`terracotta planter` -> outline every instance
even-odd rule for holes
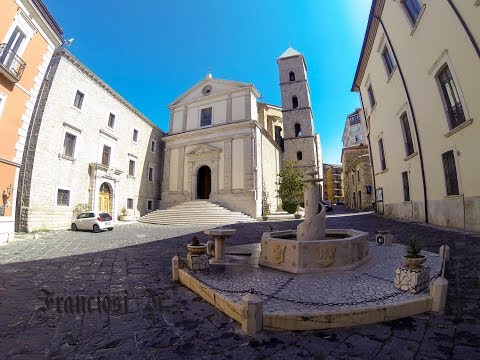
[[[418,269],[423,267],[423,263],[425,263],[426,259],[426,257],[425,256],[421,256],[417,258],[411,258],[403,257],[402,259],[405,267],[411,269]]]
[[[119,221],[134,221],[134,216],[132,215],[120,215],[119,217]]]
[[[301,219],[302,215],[299,213],[295,213],[294,216],[295,219]]]
[[[207,245],[202,243],[203,244],[195,245],[187,244],[187,249],[188,253],[194,255],[198,255],[203,254],[207,252]]]
[[[267,215],[262,215],[262,220],[265,221],[269,220],[269,216]]]

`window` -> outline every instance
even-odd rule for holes
[[[352,174],[352,186],[354,186],[355,182],[355,178],[353,172]]]
[[[76,136],[66,131],[63,146],[63,155],[72,158],[74,158],[74,154],[76,141]]]
[[[151,142],[150,151],[154,153],[156,152],[156,143],[153,139]]]
[[[359,210],[362,206],[361,191],[358,191],[358,208]]]
[[[109,167],[110,163],[111,147],[104,145],[103,149],[102,158],[102,165]]]
[[[360,173],[358,169],[357,174],[357,180],[360,181]]]
[[[205,86],[202,90],[202,94],[205,96],[210,94],[212,90],[212,87],[209,85]]]
[[[153,182],[154,180],[154,168],[150,166],[149,165],[148,172],[148,181]]]
[[[153,200],[147,200],[147,210],[151,211],[152,209],[153,211]]]
[[[404,193],[404,201],[410,201],[410,192],[409,185],[408,172],[404,171],[406,172],[402,172],[403,191]]]
[[[358,142],[359,140],[358,134],[356,137],[355,135],[355,142]]]
[[[375,107],[376,103],[376,102],[372,87],[370,84],[367,91],[369,91],[368,92],[370,103],[372,110]]]
[[[1,54],[0,55],[0,61],[1,65],[10,71],[14,73],[17,77],[21,76],[21,72],[23,72],[22,66],[18,59],[19,51],[21,50],[22,44],[26,38],[26,35],[22,32],[18,26],[17,26],[12,33]]]
[[[70,198],[70,190],[58,189],[57,192],[57,205],[60,206],[69,206]]]
[[[388,75],[391,75],[395,66],[394,65],[390,52],[387,46],[385,46],[385,47],[382,54],[387,71]]]
[[[298,100],[297,96],[293,95],[295,96],[292,96],[292,108],[294,109],[298,108]]]
[[[302,160],[303,156],[302,152],[300,151],[298,151],[297,154],[297,160]]]
[[[448,151],[444,153],[443,152],[442,157],[444,172],[446,188],[446,195],[459,195],[459,188],[456,168],[454,154],[453,150]]]
[[[212,124],[212,108],[211,107],[207,108],[201,109],[201,126],[208,126]]]
[[[449,122],[450,129],[453,129],[461,124],[466,121],[465,115],[463,109],[461,102],[460,97],[455,84],[450,70],[448,66],[445,66],[437,75],[438,80],[446,107],[446,111]]]
[[[84,96],[85,95],[81,92],[77,90],[74,101],[74,106],[79,109],[81,109],[83,104]]]
[[[136,164],[134,160],[129,160],[129,173],[128,171],[129,176],[135,176],[135,166]]]
[[[406,156],[408,156],[414,153],[414,149],[412,137],[408,119],[406,112],[401,117],[401,123],[404,140]]]
[[[384,150],[383,139],[379,139],[378,142],[379,152],[381,168],[382,172],[384,170],[386,170],[386,166],[385,155]]]
[[[133,131],[133,136],[132,140],[135,142],[137,142],[138,138],[138,131],[139,130],[135,129]]]
[[[1,117],[3,110],[6,99],[6,98],[1,92],[0,95],[0,117]]]
[[[415,24],[421,11],[422,7],[419,1],[417,0],[401,0],[402,3],[412,23]]]
[[[133,198],[127,198],[127,209],[133,209]]]
[[[294,127],[295,133],[295,137],[299,137],[302,136],[301,125],[299,123],[295,123]]]
[[[114,128],[115,120],[115,115],[111,113],[110,112],[108,123],[108,127],[112,128],[112,129]]]
[[[291,81],[295,81],[295,73],[292,71],[290,71],[289,76],[289,80]]]

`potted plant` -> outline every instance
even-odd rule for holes
[[[302,214],[297,211],[297,212],[294,213],[294,218],[297,219],[301,219],[302,215]]]
[[[269,219],[270,211],[270,206],[268,202],[268,199],[269,195],[265,188],[265,185],[263,185],[262,200],[262,218],[265,222],[266,221]]]
[[[122,207],[119,212],[119,220],[122,221],[132,221],[134,220],[132,215],[130,215],[129,211],[124,207]]]
[[[194,235],[190,244],[187,245],[187,249],[188,253],[194,255],[198,255],[206,253],[207,249],[207,245],[203,243],[200,243],[200,240],[198,236]]]
[[[405,267],[409,269],[417,269],[422,268],[426,260],[425,256],[420,254],[422,250],[415,237],[412,237],[409,245],[406,249],[406,253],[403,257],[403,262]]]

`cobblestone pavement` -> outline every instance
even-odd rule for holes
[[[243,335],[238,324],[228,318],[185,288],[171,281],[171,257],[179,251],[183,252],[194,233],[207,240],[200,227],[179,227],[133,224],[118,226],[111,232],[95,233],[62,231],[42,234],[39,240],[31,240],[32,234],[0,248],[0,358],[17,359],[121,359],[125,358],[156,359],[287,359],[300,358],[327,359],[480,359],[480,237],[463,233],[385,219],[372,214],[327,218],[327,228],[354,228],[370,232],[371,238],[381,224],[392,231],[405,244],[415,233],[427,250],[437,252],[440,245],[447,243],[452,247],[452,259],[448,264],[446,277],[450,281],[446,315],[425,314],[400,320],[355,328],[302,332],[264,332],[254,337]],[[264,223],[232,225],[239,230],[229,243],[238,245],[258,241],[268,225]],[[276,231],[295,227],[298,221],[269,222]],[[125,296],[128,306],[125,310]]]

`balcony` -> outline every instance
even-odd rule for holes
[[[11,81],[15,83],[20,80],[24,70],[27,64],[13,51],[7,47],[7,44],[3,43],[0,46],[0,73],[7,77]]]

